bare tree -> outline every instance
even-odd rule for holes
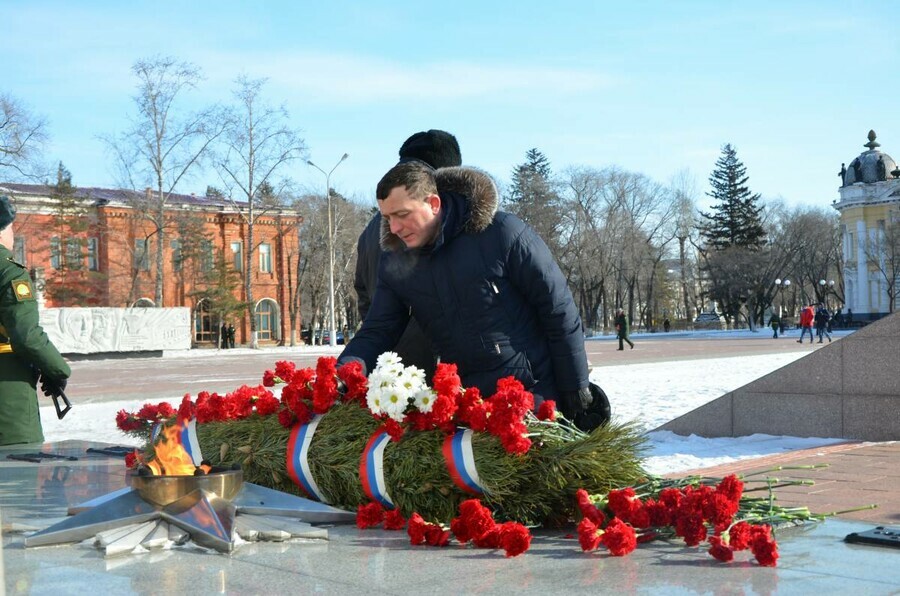
[[[152,235],[156,236],[155,267],[155,304],[164,307],[163,284],[164,269],[163,264],[167,223],[166,208],[170,196],[189,173],[198,166],[213,142],[222,133],[224,121],[218,108],[212,107],[178,118],[177,105],[187,91],[194,88],[202,80],[201,71],[195,66],[166,56],[136,61],[131,70],[138,80],[137,91],[134,100],[137,112],[133,119],[131,128],[118,136],[105,139],[115,157],[123,183],[134,189],[153,188],[155,192],[144,195],[143,204],[137,206],[137,212],[153,224]]]
[[[265,79],[252,79],[242,76],[237,79],[234,94],[237,105],[222,137],[224,149],[217,166],[225,184],[231,189],[229,196],[239,195],[244,202],[238,206],[247,227],[245,243],[245,292],[249,313],[252,348],[259,348],[252,287],[254,242],[253,233],[256,220],[272,208],[281,204],[280,195],[286,184],[276,180],[277,175],[294,160],[306,157],[306,146],[298,131],[288,126],[289,116],[285,108],[268,106],[263,100],[262,93]]]
[[[697,228],[697,211],[696,198],[699,193],[695,176],[688,169],[681,169],[673,177],[670,184],[674,195],[675,206],[675,237],[678,243],[679,274],[685,319],[689,321],[693,321],[693,314],[692,305],[696,304],[696,258],[690,258],[691,249],[695,246],[695,235]]]
[[[39,179],[47,176],[47,171],[41,160],[44,147],[48,139],[46,121],[41,117],[33,115],[26,107],[10,94],[0,92],[0,176],[6,177],[8,172],[12,172],[12,178]]]

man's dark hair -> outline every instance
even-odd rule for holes
[[[414,160],[407,162],[401,162],[389,170],[378,183],[376,190],[376,198],[380,201],[386,199],[393,189],[403,186],[411,196],[423,200],[429,194],[437,194],[437,188],[434,176],[434,169],[424,162]]]
[[[427,131],[417,132],[409,137],[399,149],[400,163],[411,160],[417,160],[422,161],[436,169],[446,167],[452,167],[461,165],[461,152],[456,138],[451,134],[441,130],[432,129]]]

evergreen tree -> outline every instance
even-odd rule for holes
[[[751,193],[747,185],[749,179],[744,165],[738,158],[735,148],[730,144],[726,144],[709,179],[711,191],[706,194],[719,202],[713,206],[712,214],[700,212],[705,222],[699,226],[709,249],[721,250],[734,246],[755,250],[765,245],[765,232],[762,226],[760,215],[763,208],[757,204],[761,195]]]
[[[512,183],[505,199],[507,208],[536,230],[537,232],[548,245],[555,256],[559,259],[559,227],[562,219],[559,213],[560,199],[552,185],[550,161],[538,148],[532,148],[526,152],[526,161],[514,168],[512,175]]]

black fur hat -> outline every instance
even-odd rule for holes
[[[0,230],[4,229],[14,221],[16,214],[15,206],[6,195],[0,195]]]
[[[415,133],[404,142],[399,151],[400,161],[402,162],[414,159],[424,162],[436,169],[446,167],[460,166],[462,162],[460,149],[456,138],[451,134],[441,130],[431,130]]]

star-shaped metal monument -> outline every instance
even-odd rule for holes
[[[109,531],[158,520],[185,531],[197,544],[223,552],[231,552],[234,548],[238,525],[249,534],[280,532],[279,528],[285,529],[281,538],[304,535],[297,522],[314,523],[355,523],[355,513],[250,483],[245,483],[231,502],[206,489],[193,490],[165,505],[159,505],[145,499],[138,490],[129,486],[70,508],[68,512],[71,517],[25,538],[25,547],[32,547],[77,542],[103,534],[111,541],[118,533]],[[138,542],[151,537],[158,524],[150,524],[139,530],[131,529],[143,535]],[[327,530],[314,529],[307,537],[327,537]]]

